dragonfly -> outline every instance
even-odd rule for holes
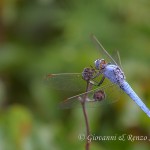
[[[67,90],[70,89],[79,90],[85,87],[86,82],[83,79],[84,74],[88,73],[88,75],[89,79],[87,79],[91,85],[91,89],[90,90],[74,96],[68,98],[62,102],[60,103],[60,107],[63,108],[70,108],[76,104],[79,104],[84,96],[87,95],[85,102],[88,104],[91,103],[96,103],[96,105],[100,103],[110,103],[115,102],[118,98],[120,93],[123,92],[129,96],[147,115],[149,118],[150,116],[150,111],[149,109],[139,97],[126,80],[126,78],[122,69],[119,52],[117,55],[120,63],[117,63],[115,60],[108,52],[98,40],[96,36],[92,35],[92,38],[95,43],[100,51],[103,58],[97,59],[94,62],[95,67],[87,68],[86,67],[82,73],[67,73],[53,74],[49,74],[47,75],[47,79],[51,85],[52,83],[54,87]],[[66,86],[63,85],[66,84]]]

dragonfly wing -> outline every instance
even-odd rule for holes
[[[100,48],[101,58],[102,56],[104,60],[105,59],[107,62],[108,60],[108,64],[110,62],[114,64],[119,66],[113,57],[107,52],[103,46],[98,40],[95,35],[92,34],[91,37],[93,41],[96,45],[99,50]]]
[[[85,90],[86,84],[86,83],[82,78],[82,74],[80,73],[63,73],[59,74],[48,74],[44,80],[48,86],[54,89],[60,90],[73,91],[81,91]]]
[[[117,51],[117,53],[118,63],[121,69],[123,70],[122,63],[121,64],[121,59],[119,51]]]
[[[103,84],[99,87],[95,89],[94,89],[93,93],[91,92],[89,92],[88,96],[91,101],[92,99],[91,103],[90,101],[86,103],[87,107],[90,108],[98,107],[100,105],[105,105],[113,103],[119,100],[122,93],[123,93],[119,86],[110,82],[108,79],[105,79]],[[95,101],[95,99],[94,94],[98,91],[103,91],[105,95],[104,94],[104,99],[97,101]]]
[[[119,51],[116,51],[114,55],[113,55],[116,62],[123,72],[123,68],[122,65]]]
[[[59,107],[63,109],[75,107],[81,107],[81,105],[80,101],[84,99],[86,97],[87,97],[85,102],[87,106],[87,107],[91,108],[96,107],[102,104],[109,104],[114,102],[118,100],[119,99],[121,90],[118,85],[114,84],[113,84],[107,79],[105,79],[103,84],[99,87],[97,87],[87,92],[85,92],[75,96],[69,98],[59,104]],[[98,100],[97,99],[96,101],[94,96],[96,92],[99,92],[100,91],[104,92],[105,96],[101,98],[103,99]]]
[[[76,108],[74,107],[79,108],[81,107],[81,104],[79,100],[80,98],[80,96],[75,95],[77,96],[68,98],[62,102],[59,103],[58,107],[61,109],[65,109]],[[83,95],[84,95],[84,94],[83,93]]]

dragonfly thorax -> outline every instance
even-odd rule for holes
[[[107,65],[105,60],[103,59],[97,59],[95,62],[95,68],[98,70],[104,69],[106,65]]]
[[[104,76],[110,80],[112,82],[119,85],[120,87],[122,84],[125,80],[125,76],[123,72],[120,68],[119,66],[112,64],[107,64],[104,70],[103,71]]]

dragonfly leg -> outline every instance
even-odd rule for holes
[[[101,74],[103,74],[99,71],[100,72],[96,73],[97,74],[93,76],[92,79],[94,79],[100,75]]]
[[[105,78],[103,75],[102,78],[100,81],[101,82],[97,82],[93,80],[90,80],[90,83],[95,86],[100,86],[103,82]]]
[[[103,82],[105,80],[105,76],[104,75],[98,84],[99,87]]]

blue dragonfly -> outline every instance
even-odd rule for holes
[[[94,35],[92,35],[92,39],[96,42],[96,44],[100,50],[102,58],[95,60],[94,65],[95,63],[95,68],[85,68],[83,72],[81,73],[69,73],[53,74],[49,74],[47,77],[48,82],[54,87],[62,89],[71,90],[69,89],[78,90],[83,89],[83,85],[85,87],[86,82],[83,79],[85,73],[91,73],[92,71],[92,76],[93,77],[89,78],[89,82],[91,85],[91,89],[88,91],[68,98],[64,101],[60,103],[60,107],[63,108],[70,108],[75,105],[80,103],[85,94],[87,95],[85,102],[88,104],[95,103],[96,105],[100,103],[110,103],[114,102],[118,99],[120,92],[123,92],[127,94],[141,109],[142,110],[150,117],[150,111],[148,108],[135,92],[131,87],[127,81],[123,71],[122,72],[121,62],[118,66],[118,64],[112,57],[104,48],[102,45]],[[120,61],[120,57],[118,52],[118,58]]]

